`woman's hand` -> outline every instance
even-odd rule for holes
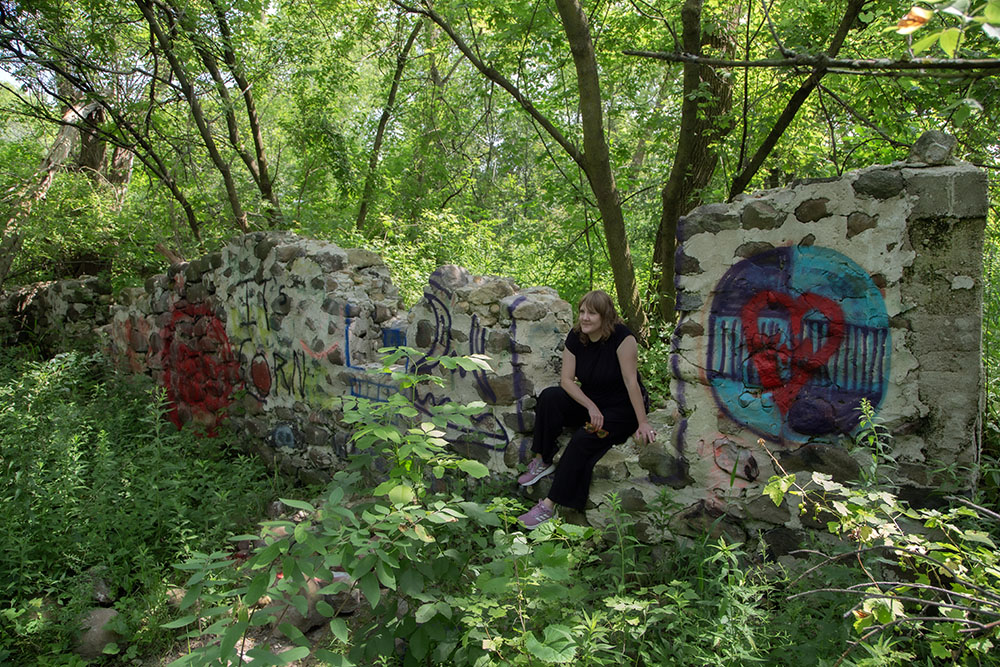
[[[655,441],[656,433],[648,422],[643,422],[638,428],[633,437],[638,442],[642,444],[650,444]]]
[[[589,423],[593,426],[595,430],[599,430],[603,427],[604,419],[603,415],[596,405],[588,407],[589,419]]]

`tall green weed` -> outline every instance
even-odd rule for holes
[[[0,359],[0,521],[6,538],[0,542],[0,637],[0,663],[30,664],[37,657],[67,653],[78,614],[93,603],[94,577],[106,581],[122,615],[121,630],[137,651],[164,638],[158,627],[170,562],[209,543],[216,543],[260,515],[264,504],[275,494],[268,472],[261,462],[239,454],[225,438],[199,439],[189,432],[177,432],[165,419],[164,395],[148,386],[114,377],[98,357],[72,352],[41,361],[22,351],[5,351]]]

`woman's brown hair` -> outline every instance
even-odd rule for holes
[[[587,293],[580,299],[577,311],[585,306],[590,310],[600,315],[601,319],[600,340],[607,340],[613,332],[616,325],[623,322],[617,313],[613,302],[610,296],[602,290],[594,290]],[[573,329],[579,334],[581,342],[588,344],[592,341],[582,332],[578,320]]]

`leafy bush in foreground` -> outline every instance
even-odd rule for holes
[[[121,617],[117,628],[129,642],[132,654],[163,638],[165,573],[170,562],[207,544],[216,543],[260,515],[264,503],[275,494],[264,464],[235,453],[225,438],[199,439],[191,432],[177,432],[164,418],[163,395],[110,374],[99,357],[70,352],[45,361],[33,360],[25,350],[5,351],[0,358],[0,521],[5,535],[0,547],[0,657],[0,663],[31,664],[30,660],[68,652],[79,613],[93,604],[94,579],[106,581]]]
[[[352,402],[345,408],[345,419],[354,425],[356,454],[316,502],[285,501],[309,515],[301,522],[266,522],[260,535],[239,536],[259,540],[255,553],[237,570],[222,552],[199,554],[179,567],[191,573],[181,617],[167,625],[187,628],[186,638],[200,646],[173,666],[237,663],[243,658],[275,665],[308,657],[329,665],[535,665],[574,662],[589,665],[805,664],[836,651],[846,632],[804,623],[808,616],[823,618],[825,610],[812,603],[780,608],[774,601],[777,587],[752,565],[742,547],[706,537],[686,547],[652,548],[637,541],[635,520],[619,511],[607,533],[554,520],[525,535],[514,519],[525,504],[494,481],[479,482],[472,501],[439,488],[439,481],[459,472],[481,477],[487,472],[482,465],[447,453],[443,427],[467,423],[466,408],[445,404],[423,415],[403,397],[406,390],[434,378],[401,372],[385,366],[404,390],[385,403]],[[319,593],[344,594],[355,588],[365,600],[357,614],[347,620],[327,601],[314,606],[327,619],[331,634],[328,645],[316,649],[298,628],[282,621],[289,604],[306,614],[310,580],[329,582]],[[272,625],[285,636],[278,642],[261,630]],[[478,360],[442,359],[441,364],[475,364]],[[253,647],[242,654],[248,634]],[[341,568],[350,578],[331,573]]]

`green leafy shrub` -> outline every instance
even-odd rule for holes
[[[913,508],[889,491],[882,471],[885,442],[868,409],[864,416],[859,443],[868,449],[871,461],[860,484],[849,485],[834,481],[829,475],[815,472],[803,483],[792,473],[771,477],[764,491],[777,505],[798,497],[801,512],[826,523],[830,532],[844,539],[840,549],[813,552],[821,560],[810,572],[822,571],[834,563],[858,563],[853,582],[839,585],[821,582],[818,587],[792,595],[791,600],[821,593],[839,595],[852,603],[843,616],[850,619],[859,638],[850,643],[841,660],[859,648],[881,659],[912,660],[942,661],[946,664],[995,664],[994,640],[1000,635],[1000,559],[995,541],[1000,523],[1000,514],[961,497],[950,497],[952,505],[943,509]]]
[[[237,453],[227,438],[201,440],[188,431],[178,432],[166,421],[163,394],[110,374],[99,357],[70,353],[39,361],[22,352],[5,352],[0,360],[0,521],[6,536],[0,544],[0,633],[0,656],[19,664],[68,651],[78,615],[92,603],[95,576],[107,582],[121,614],[120,627],[134,652],[163,641],[164,594],[168,563],[209,543],[216,543],[258,517],[275,492],[264,464]]]
[[[191,573],[181,615],[166,627],[188,629],[183,639],[202,644],[173,665],[203,665],[239,661],[243,637],[250,634],[256,645],[243,656],[273,664],[311,656],[325,664],[539,665],[580,661],[587,665],[654,664],[690,665],[754,663],[775,652],[789,633],[771,622],[773,614],[764,603],[773,587],[759,570],[748,567],[741,546],[705,538],[688,547],[655,551],[638,541],[635,519],[616,508],[609,533],[553,520],[526,534],[514,518],[525,509],[523,500],[500,495],[480,504],[439,486],[456,473],[485,479],[486,467],[450,454],[443,439],[446,429],[468,424],[465,414],[482,406],[441,405],[421,413],[407,397],[409,390],[436,379],[394,366],[407,352],[403,350],[390,357],[382,371],[401,388],[387,403],[348,399],[343,420],[352,426],[356,452],[317,501],[284,500],[288,505],[307,512],[304,521],[265,522],[261,533],[232,539],[255,539],[258,548],[244,564],[236,569],[223,551],[197,555],[179,567]],[[314,577],[329,583],[318,592],[337,595],[359,590],[366,604],[348,621],[327,601],[314,606],[327,620],[333,637],[329,646],[313,649],[299,629],[283,621],[289,603],[303,616],[309,609],[307,590]],[[280,652],[262,626],[275,626],[294,647]],[[440,364],[483,370],[478,359],[439,359]],[[474,490],[480,498],[489,494],[490,483]],[[350,579],[332,574],[340,568]]]

